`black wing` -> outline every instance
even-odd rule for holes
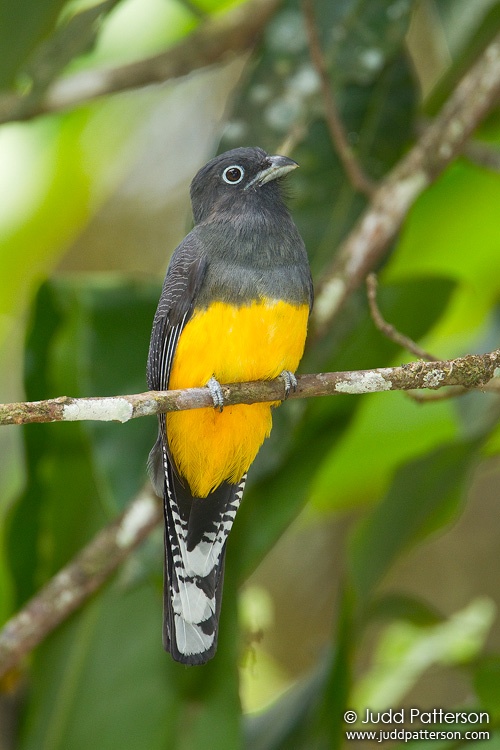
[[[197,295],[205,274],[207,262],[199,242],[191,232],[174,252],[165,279],[153,323],[147,366],[147,380],[150,390],[167,390],[171,369],[175,352],[180,335],[192,313]],[[159,434],[148,460],[148,469],[155,491],[160,497],[164,495],[165,472],[162,445],[165,441],[165,415],[158,416],[159,426]]]

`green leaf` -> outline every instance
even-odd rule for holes
[[[9,521],[8,552],[17,587],[18,605],[35,592],[38,586],[70,559],[106,520],[92,465],[90,443],[81,423],[28,424],[23,428],[27,467],[26,488],[11,511]],[[67,320],[59,305],[54,289],[43,287],[37,301],[32,328],[27,339],[26,364],[26,393],[29,400],[43,399],[74,391],[77,360],[70,348],[66,359],[62,355],[60,333]],[[54,353],[60,356],[61,369],[54,368]],[[76,311],[74,311],[73,327],[69,332],[70,341],[74,331]]]
[[[69,4],[69,0],[38,0],[34,2],[30,0],[3,0],[0,21],[0,89],[9,87],[13,85],[17,73],[37,44],[54,30],[58,16],[65,5]]]
[[[445,441],[453,439],[457,433],[452,404],[445,401],[430,404],[423,407],[399,391],[364,397],[348,430],[339,446],[333,448],[317,476],[312,489],[312,499],[316,508],[320,510],[342,509],[372,502],[386,489],[393,472],[399,465],[439,446]]]
[[[329,654],[312,672],[301,679],[295,684],[281,697],[270,706],[267,710],[244,717],[245,739],[245,749],[250,750],[305,750],[312,747],[316,748],[313,738],[312,722],[315,710],[322,699],[328,673],[328,669],[331,665],[331,658]]]
[[[109,14],[110,8],[103,7],[102,11],[108,14],[99,28],[99,32],[92,47],[73,59],[65,72],[70,74],[79,70],[114,67],[140,60],[161,53],[186,36],[198,25],[200,18],[191,8],[196,8],[196,2],[185,3],[174,0],[140,0],[140,2],[122,2],[115,0],[108,0],[118,6]],[[77,15],[70,20],[66,30],[62,29],[63,41],[66,45],[77,25],[85,23],[84,10],[80,22]],[[57,39],[50,39],[48,44],[49,50],[56,45]]]
[[[326,746],[332,750],[340,750],[344,744],[344,712],[348,705],[348,698],[353,681],[354,643],[353,634],[356,630],[354,598],[352,591],[346,588],[341,594],[338,619],[335,628],[333,641],[334,645],[334,653],[321,705],[318,714],[318,732]]]
[[[484,709],[489,712],[491,721],[496,721],[500,720],[500,656],[495,654],[486,656],[480,660],[474,675],[474,687]]]
[[[495,617],[496,609],[492,600],[485,598],[477,599],[445,621],[431,626],[421,627],[405,622],[394,623],[386,628],[382,635],[373,658],[373,666],[357,685],[353,697],[353,705],[358,713],[364,713],[367,707],[376,712],[400,705],[402,700],[424,672],[435,664],[451,665],[464,663],[474,658],[483,646]]]
[[[66,372],[68,368],[67,360],[77,363],[76,381],[71,391],[61,391],[83,396],[90,395],[104,396],[142,392],[146,389],[146,365],[151,326],[160,292],[160,284],[113,280],[96,277],[90,280],[56,284],[59,302],[70,316],[59,334],[60,353],[57,367]],[[88,421],[83,427],[91,442],[95,476],[98,480],[101,495],[107,498],[106,503],[111,513],[123,508],[138,491],[146,479],[146,462],[149,451],[156,438],[157,418],[135,419],[124,425]],[[71,317],[75,317],[75,324],[71,324]],[[63,339],[67,342],[62,351]]]
[[[500,175],[461,160],[449,168],[441,178],[422,195],[411,210],[397,247],[382,279],[393,282],[417,276],[440,275],[457,280],[457,287],[446,317],[440,327],[436,342],[431,344],[443,358],[471,348],[486,322],[487,318],[500,293],[498,243],[496,214],[500,195]],[[454,217],[445,222],[442,217]]]
[[[465,281],[487,294],[498,288],[498,279],[492,278],[490,262],[496,262],[495,208],[500,197],[500,175],[461,161],[449,168],[441,178],[422,195],[412,210],[396,252],[393,256],[387,276],[392,280],[427,274],[440,275]],[[451,210],[461,221],[443,222],[442,217],[448,215]],[[474,251],[470,248],[469,239],[472,235],[475,239]]]
[[[139,98],[124,97],[99,101],[64,114],[49,116],[25,125],[13,124],[4,127],[0,133],[0,158],[4,166],[0,175],[3,198],[0,214],[0,342],[5,341],[14,321],[24,314],[38,285],[117,186],[136,156],[139,145],[132,137],[151,109],[158,103],[159,95],[155,92]]]
[[[379,505],[360,523],[353,536],[349,558],[355,588],[361,603],[365,604],[375,587],[400,554],[419,541],[454,518],[459,510],[464,491],[464,485],[471,467],[477,459],[477,444],[457,443],[441,446],[428,454],[405,465],[398,471],[388,492]]]
[[[237,558],[244,578],[250,574],[301,510],[306,502],[308,483],[326,449],[331,443],[331,435],[316,435],[314,442],[303,442],[297,436],[292,448],[287,451],[285,459],[279,471],[273,471],[255,483],[249,482],[244,501],[240,507],[228,545],[228,565],[233,564],[232,559]]]
[[[434,403],[423,408],[401,393],[395,393],[359,397],[345,396],[318,400],[308,406],[308,418],[313,430],[321,426],[329,429],[332,437],[331,448],[325,455],[312,485],[311,496],[316,510],[327,510],[350,507],[372,501],[384,491],[396,467],[406,460],[419,455],[446,440],[453,439],[457,432],[457,419],[451,402]],[[306,366],[309,371],[363,369],[400,363],[410,357],[375,328],[364,302],[364,308],[346,310],[346,320],[338,320],[338,330],[333,331],[334,355],[318,360],[315,351],[306,355]],[[379,306],[386,319],[398,329],[417,341],[432,329],[446,310],[454,285],[445,279],[438,278],[416,279],[400,284],[381,285],[378,297]],[[349,415],[350,421],[342,439],[336,442],[337,432],[345,426],[340,422]]]

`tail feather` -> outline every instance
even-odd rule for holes
[[[165,536],[163,645],[175,660],[187,664],[203,664],[215,655],[222,596],[226,541],[242,496],[246,477],[237,484],[223,483],[206,498],[194,498],[187,487],[183,485],[173,470],[165,447],[161,446],[165,474],[164,491]]]
[[[164,647],[175,660],[188,665],[196,665],[204,663],[214,656],[217,646],[217,635],[221,604],[225,550],[223,550],[217,569],[209,577],[213,580],[201,579],[182,580],[178,574],[171,553],[171,545],[166,531],[165,542],[164,607],[163,642]],[[213,597],[204,590],[203,583],[215,591]]]

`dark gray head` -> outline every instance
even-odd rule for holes
[[[203,221],[216,211],[222,215],[231,212],[239,213],[247,206],[256,204],[260,207],[282,205],[279,182],[286,174],[297,167],[297,163],[287,157],[277,155],[271,156],[261,149],[248,147],[230,150],[209,161],[196,175],[191,184],[191,199],[195,223]]]

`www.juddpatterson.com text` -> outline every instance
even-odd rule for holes
[[[369,730],[349,730],[345,732],[346,740],[367,741],[382,743],[388,741],[401,740],[405,742],[409,742],[415,740],[440,740],[471,741],[490,740],[490,735],[489,731],[483,730],[469,730],[465,731],[451,730],[431,730],[422,728],[417,730],[399,729],[387,730],[389,729]]]

